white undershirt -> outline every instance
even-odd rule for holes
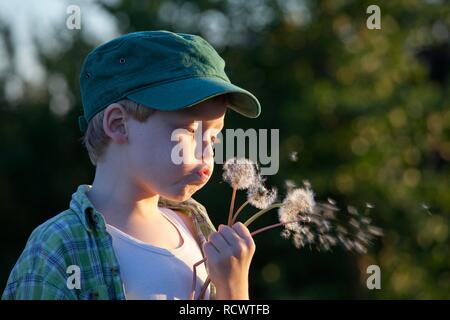
[[[124,284],[126,299],[131,300],[183,300],[188,299],[191,290],[194,264],[203,258],[199,245],[182,219],[172,210],[165,208],[160,208],[165,217],[177,228],[183,240],[182,245],[174,249],[167,249],[151,245],[139,240],[108,224],[105,225],[113,240],[113,245],[120,267],[121,278]],[[197,267],[197,280],[196,297],[200,293],[201,287],[208,276],[204,264]],[[209,286],[204,299],[209,299]]]

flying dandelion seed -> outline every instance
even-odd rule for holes
[[[383,236],[384,233],[383,233],[382,229],[379,228],[374,226],[369,226],[367,229],[367,231],[371,234],[375,236]]]
[[[356,238],[360,241],[367,245],[368,245],[370,241],[369,236],[368,238],[365,232],[364,234],[364,232],[360,230],[356,235]]]
[[[285,187],[287,191],[288,192],[292,191],[295,187],[296,189],[296,184],[291,180],[285,180]]]
[[[358,229],[360,226],[360,224],[356,219],[352,218],[349,220],[349,224],[355,228],[356,229]]]
[[[294,151],[290,153],[289,156],[290,161],[295,162],[299,161],[298,160],[298,152],[296,151]]]
[[[281,237],[284,239],[288,239],[291,235],[291,231],[287,229],[283,229],[281,232]]]
[[[304,239],[300,234],[297,233],[293,235],[293,240],[294,246],[298,249],[302,248],[305,244]]]
[[[351,214],[356,216],[357,214],[358,216],[358,212],[356,208],[352,206],[348,206],[347,209],[347,211]]]
[[[369,225],[371,223],[371,219],[366,217],[365,217],[361,219],[361,223],[366,224],[364,225]]]
[[[429,215],[433,215],[432,214],[430,210],[430,206],[428,204],[424,203],[421,204],[422,209],[424,209]]]
[[[365,246],[357,241],[355,241],[353,242],[355,250],[355,251],[360,254],[364,254],[367,253],[367,250]]]
[[[298,219],[298,223],[284,225],[284,230],[281,234],[284,239],[291,238],[295,247],[300,248],[308,246],[312,249],[313,247],[320,251],[330,251],[332,247],[339,245],[348,251],[353,251],[359,254],[363,254],[367,253],[367,248],[374,237],[382,236],[383,233],[381,229],[370,224],[370,219],[360,216],[357,209],[352,206],[348,206],[349,216],[340,216],[339,220],[334,214],[334,210],[340,210],[334,206],[335,202],[333,201],[326,203],[316,203],[314,199],[314,193],[308,188],[302,189],[297,188],[290,192],[283,201],[283,206],[279,208],[279,219],[281,223]],[[305,203],[311,203],[311,210],[305,209]]]
[[[366,207],[370,209],[373,209],[375,206],[374,205],[370,203],[366,203]]]
[[[310,184],[309,180],[303,180],[302,182],[305,188],[310,189],[311,189],[311,182]]]
[[[331,245],[332,246],[336,246],[337,244],[337,240],[336,238],[332,236],[327,235],[325,236],[328,241]]]
[[[317,205],[321,207],[327,213],[325,214],[329,214],[333,216],[334,216],[334,212],[340,211],[341,210],[337,207],[328,203],[317,203]]]
[[[332,220],[336,219],[336,217],[335,213],[331,210],[325,210],[323,214],[326,219],[332,219]]]

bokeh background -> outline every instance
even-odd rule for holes
[[[227,62],[226,70],[231,80],[253,92],[262,101],[263,113],[257,120],[246,119],[234,113],[227,114],[226,128],[280,128],[280,172],[268,178],[268,183],[279,187],[282,196],[284,180],[309,181],[319,200],[334,199],[344,215],[349,205],[365,211],[368,202],[374,206],[370,214],[376,224],[384,229],[385,236],[374,244],[366,255],[359,255],[338,249],[328,253],[297,249],[276,231],[265,233],[256,239],[257,251],[252,265],[250,283],[252,298],[263,299],[361,298],[376,299],[450,299],[449,213],[450,202],[450,4],[443,0],[399,0],[385,1],[327,0],[322,1],[306,0],[92,1],[2,1],[0,5],[0,223],[0,287],[2,292],[9,273],[20,254],[32,230],[38,225],[68,207],[71,195],[79,184],[92,183],[95,171],[80,141],[77,119],[81,112],[78,77],[83,58],[95,46],[121,34],[134,31],[159,29],[200,34],[212,43]],[[221,179],[221,167],[217,166],[211,182],[193,197],[205,205],[216,225],[226,222],[229,188]],[[381,266],[381,290],[368,290],[366,286],[366,267],[372,264]],[[81,8],[81,30],[70,30],[66,27],[67,7],[73,3]],[[381,30],[368,30],[366,7],[376,3],[381,9]],[[276,222],[274,214],[265,217],[261,224]]]

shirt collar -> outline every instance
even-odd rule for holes
[[[70,204],[70,208],[75,211],[83,225],[89,232],[93,232],[95,230],[104,231],[106,230],[105,221],[103,217],[95,208],[90,200],[85,193],[92,189],[92,185],[80,185],[77,190],[72,196]]]
[[[86,194],[86,193],[92,189],[92,185],[84,184],[78,187],[76,192],[72,195],[72,199],[70,203],[70,208],[77,213],[80,220],[84,226],[89,232],[98,231],[106,232],[106,225],[105,220],[101,213],[97,211],[92,203]],[[201,230],[201,233],[208,235],[216,229],[211,222],[205,208],[198,202],[192,198],[180,203],[168,200],[160,197],[159,205],[165,207],[178,210],[192,217],[197,222],[196,225],[197,229]]]

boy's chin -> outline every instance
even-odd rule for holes
[[[195,188],[189,188],[189,186],[186,186],[186,188],[184,188],[177,193],[175,193],[164,195],[160,195],[163,197],[169,200],[177,202],[182,202],[187,200],[192,197],[193,194],[200,189],[197,185]]]

